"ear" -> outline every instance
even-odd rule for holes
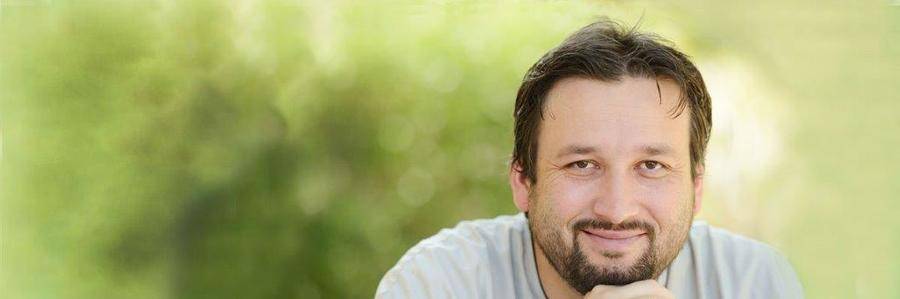
[[[705,167],[702,164],[697,167],[697,173],[693,180],[694,191],[694,200],[693,213],[695,217],[700,211],[702,205],[703,199],[703,183]]]
[[[528,212],[529,206],[529,197],[532,186],[530,181],[520,166],[517,162],[513,162],[510,167],[509,172],[509,180],[514,202],[519,211],[524,212]]]

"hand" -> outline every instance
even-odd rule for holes
[[[632,299],[643,298],[666,299],[674,299],[674,295],[668,290],[662,286],[655,280],[642,280],[623,286],[616,286],[598,285],[585,295],[585,299]]]

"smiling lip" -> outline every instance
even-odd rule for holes
[[[633,230],[627,231],[595,230],[591,229],[583,230],[582,231],[596,246],[608,251],[626,251],[647,234],[645,232]]]

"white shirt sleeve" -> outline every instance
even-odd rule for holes
[[[502,216],[490,220],[464,221],[452,229],[446,229],[414,246],[383,277],[375,294],[376,298],[543,298],[532,254],[530,236],[524,216],[520,214],[515,216]]]
[[[455,279],[451,276],[455,269],[445,269],[444,265],[426,256],[428,252],[421,252],[421,248],[413,248],[420,251],[409,253],[393,268],[383,277],[376,291],[375,298],[455,298],[468,297],[458,292],[465,289],[463,285],[459,285],[460,279]]]

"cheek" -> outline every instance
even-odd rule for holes
[[[546,203],[553,206],[552,207],[566,224],[571,224],[572,220],[583,214],[590,213],[591,209],[592,198],[597,194],[599,184],[582,182],[578,181],[561,179],[554,182],[555,184],[546,186]]]
[[[640,197],[644,207],[658,223],[660,229],[664,230],[672,225],[683,221],[683,216],[685,209],[692,209],[692,186],[683,182],[658,182],[655,184],[645,184],[640,190]]]

